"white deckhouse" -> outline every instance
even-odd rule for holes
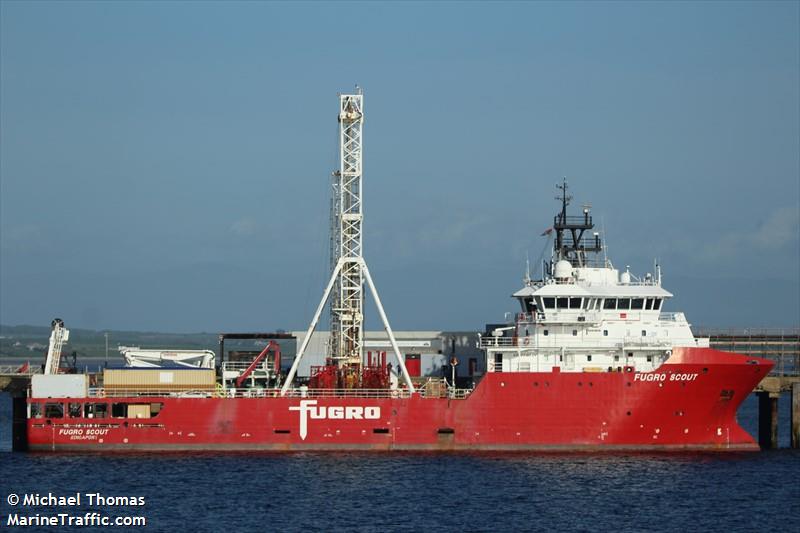
[[[527,275],[524,287],[512,295],[521,304],[521,311],[507,327],[497,328],[481,339],[481,347],[486,350],[488,372],[567,372],[650,371],[660,366],[671,354],[672,347],[708,347],[708,339],[695,339],[683,313],[661,313],[662,304],[673,295],[662,288],[660,268],[656,265],[656,272],[637,279],[628,269],[621,274],[604,255],[599,232],[587,233],[594,228],[588,205],[580,216],[566,216],[570,199],[565,181],[557,186],[560,190],[561,211],[555,216],[552,231],[555,235],[552,259],[545,264],[543,280],[531,280]]]

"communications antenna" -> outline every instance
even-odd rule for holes
[[[329,359],[338,366],[359,365],[363,362],[364,282],[368,285],[408,388],[411,393],[414,388],[367,266],[363,258],[363,247],[362,148],[364,115],[363,94],[360,88],[356,87],[356,94],[339,94],[339,169],[333,173],[333,195],[331,205],[331,276],[328,284],[282,388],[281,395],[285,394],[290,386],[326,303],[330,296],[331,336],[327,350]]]

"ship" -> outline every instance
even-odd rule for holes
[[[57,358],[69,334],[61,319],[54,320],[44,375],[34,376],[27,405],[27,444],[31,451],[85,451],[105,453],[152,451],[518,451],[599,451],[758,450],[756,442],[736,421],[737,408],[772,368],[771,360],[711,349],[708,340],[695,337],[683,312],[664,313],[663,305],[673,295],[662,287],[661,265],[641,277],[612,265],[587,203],[577,215],[568,214],[572,199],[565,180],[558,185],[559,209],[545,235],[552,240],[551,257],[543,262],[537,280],[527,271],[520,290],[512,294],[520,309],[504,323],[493,325],[477,337],[485,372],[468,383],[444,376],[411,379],[361,253],[360,142],[363,102],[360,93],[340,96],[341,167],[332,204],[332,278],[288,372],[282,371],[280,334],[254,334],[239,337],[264,341],[263,351],[226,354],[220,345],[219,361],[209,354],[135,352],[147,364],[123,369],[106,369],[100,377],[59,373]],[[395,355],[394,365],[385,354],[364,351],[362,326],[363,286],[371,289]],[[331,310],[331,340],[324,364],[312,366],[310,376],[299,378],[296,370],[327,301]]]

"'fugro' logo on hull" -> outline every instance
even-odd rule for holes
[[[315,419],[347,420],[380,419],[380,415],[381,411],[379,406],[317,406],[317,400],[302,400],[299,406],[293,406],[289,407],[289,411],[299,411],[299,433],[302,440],[306,439],[308,426],[308,418]]]

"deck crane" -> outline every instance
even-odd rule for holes
[[[59,318],[55,318],[51,323],[51,333],[49,341],[49,345],[44,370],[44,374],[58,374],[60,365],[62,347],[69,340],[69,330],[65,328],[63,320]]]

